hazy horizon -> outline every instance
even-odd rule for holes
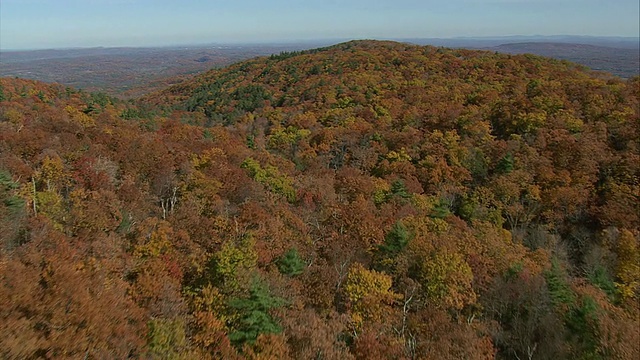
[[[217,44],[249,44],[321,42],[334,40],[361,39],[455,38],[553,36],[638,37],[640,24],[640,5],[637,0],[489,0],[422,0],[371,1],[355,0],[345,4],[334,0],[319,1],[281,0],[266,2],[247,0],[227,2],[196,0],[173,1],[165,0],[62,0],[54,2],[43,0],[3,0],[0,6],[0,50],[25,50],[100,47],[148,47]]]
[[[629,42],[639,42],[637,47],[640,48],[640,37],[618,36],[576,35],[511,35],[478,37],[470,36],[459,36],[435,38],[349,38],[289,40],[260,41],[212,42],[189,42],[169,44],[147,45],[111,45],[67,46],[27,48],[0,48],[0,52],[66,51],[100,49],[110,50],[117,49],[173,49],[180,48],[241,47],[300,46],[323,47],[350,41],[370,40],[383,41],[393,41],[413,43],[420,45],[429,45],[451,47],[457,47],[456,43],[461,42],[465,45],[469,42],[477,42],[470,46],[461,47],[482,48],[483,41],[487,43],[486,47],[519,43],[572,43],[597,46],[599,44],[591,44],[589,40],[610,41],[602,46],[616,47],[614,43],[623,43],[629,45]],[[576,40],[571,42],[563,40]]]

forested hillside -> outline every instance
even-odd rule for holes
[[[258,58],[216,70],[131,103],[59,86],[18,79],[0,78],[0,357],[10,359],[53,358],[274,359],[636,359],[640,357],[640,79],[620,80],[591,73],[571,63],[532,56],[414,46],[391,42],[355,41],[321,49]]]

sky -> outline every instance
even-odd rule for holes
[[[290,42],[335,39],[389,39],[540,35],[640,36],[640,1],[635,0],[327,0],[64,0],[0,0],[0,48],[5,50],[83,47],[190,45],[196,44]]]

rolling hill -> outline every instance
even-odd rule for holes
[[[224,45],[138,48],[134,47],[112,48],[89,48],[18,51],[0,51],[0,76],[25,78],[47,82],[55,82],[78,89],[95,92],[103,92],[111,96],[129,99],[182,81],[196,74],[215,67],[221,67],[257,56],[270,54],[288,50],[297,50],[311,46],[310,44],[245,45]]]
[[[640,79],[606,77],[569,62],[533,56],[372,41],[354,41],[324,48],[259,57],[211,71],[130,102],[30,80],[0,78],[0,334],[0,355],[7,358],[57,358],[348,359],[637,358],[640,353],[638,325],[640,289],[640,147]]]
[[[135,98],[185,80],[199,73],[215,67],[222,67],[254,57],[313,48],[337,42],[326,40],[316,42],[281,44],[237,44],[147,48],[89,48],[22,51],[0,51],[0,76],[25,78],[47,82],[57,82],[77,89],[98,92],[125,99]],[[528,53],[570,61],[624,78],[629,78],[640,75],[638,38],[544,37],[528,37],[466,38],[438,39],[406,39],[402,42],[451,48],[481,49],[515,54]]]

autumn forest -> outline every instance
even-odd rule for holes
[[[124,100],[59,85],[15,78],[0,78],[0,359],[640,359],[640,77],[623,80],[573,63],[541,57],[376,41],[354,41],[324,48],[259,57],[214,70],[136,99]]]

